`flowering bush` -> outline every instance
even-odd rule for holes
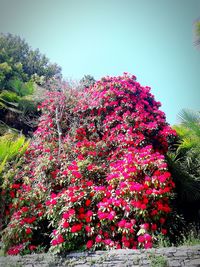
[[[166,234],[165,222],[167,215],[171,211],[169,204],[174,184],[168,171],[164,156],[167,151],[170,140],[176,134],[166,122],[164,113],[159,110],[160,103],[155,101],[149,87],[142,87],[136,80],[135,76],[125,75],[117,77],[104,77],[90,88],[86,88],[80,92],[73,91],[70,95],[60,92],[49,93],[48,97],[39,108],[43,113],[37,130],[30,146],[26,153],[22,167],[17,171],[12,186],[12,202],[10,206],[10,221],[3,233],[3,241],[8,254],[14,254],[30,252],[40,246],[46,245],[53,252],[69,251],[79,249],[144,248],[151,248],[156,237],[160,233]]]

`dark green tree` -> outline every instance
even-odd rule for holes
[[[175,200],[175,203],[184,215],[186,219],[190,221],[195,220],[199,220],[200,202],[200,113],[189,110],[182,110],[179,115],[181,122],[179,125],[174,126],[175,131],[176,130],[178,137],[177,141],[173,149],[175,149],[168,154],[168,163],[170,171],[176,184],[176,190],[177,196]]]
[[[94,85],[94,84],[96,81],[93,76],[89,75],[84,75],[84,76],[80,81],[80,85],[83,87],[89,88],[90,86]]]
[[[200,47],[200,18],[196,20],[194,24],[194,36],[195,40],[194,43],[196,47]]]
[[[22,39],[18,36],[10,34],[0,34],[0,118],[0,135],[4,133],[8,129],[14,128],[26,134],[31,133],[37,125],[37,120],[38,114],[37,109],[37,105],[40,100],[38,96],[43,94],[43,90],[37,85],[42,85],[43,88],[50,80],[61,79],[61,68],[55,64],[50,63],[47,57],[41,54],[38,49],[34,50]]]
[[[0,33],[0,67],[4,69],[4,75],[7,82],[10,78],[14,78],[16,77],[25,82],[29,81],[32,78],[39,81],[41,77],[46,81],[51,78],[56,77],[56,78],[61,77],[61,68],[56,64],[52,64],[46,56],[40,53],[39,49],[33,50],[21,37],[10,34],[6,34]],[[3,80],[2,76],[0,82],[2,82]],[[1,64],[4,64],[2,67]],[[5,62],[7,65],[5,66]]]

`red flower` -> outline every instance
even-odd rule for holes
[[[63,224],[63,228],[68,228],[69,226],[69,224],[66,220]]]
[[[90,232],[89,233],[91,232],[91,227],[87,225],[85,227],[86,232]]]
[[[12,189],[19,189],[20,188],[20,184],[13,184],[12,187]]]
[[[10,197],[13,198],[15,197],[15,192],[14,191],[10,191]]]
[[[163,235],[166,235],[167,233],[167,229],[164,229],[164,227],[161,231]]]
[[[84,208],[82,206],[79,210],[79,213],[84,213]]]
[[[43,212],[41,211],[39,212],[38,213],[38,217],[41,217],[43,214]]]
[[[77,179],[78,177],[78,179],[82,177],[82,174],[80,172],[76,171],[72,171],[72,175],[74,175]]]
[[[56,199],[52,199],[51,202],[52,205],[56,205],[57,204],[57,200]]]
[[[91,240],[89,240],[86,245],[87,248],[90,249],[91,249],[93,245],[93,241]]]
[[[153,232],[154,231],[157,230],[157,225],[156,224],[152,224],[151,228]]]
[[[64,239],[62,235],[60,233],[57,238],[57,243],[59,244],[64,242]]]
[[[29,248],[31,251],[36,249],[38,247],[34,245],[29,245]]]
[[[71,232],[74,233],[81,231],[82,227],[82,224],[76,224],[71,227]]]
[[[30,209],[27,207],[22,207],[21,210],[22,212],[26,212]]]
[[[26,230],[26,234],[28,234],[32,233],[32,232],[31,228],[27,228]]]
[[[85,203],[85,204],[87,207],[90,206],[91,202],[91,200],[87,199]]]
[[[166,219],[162,217],[160,219],[160,223],[163,224],[165,223]]]

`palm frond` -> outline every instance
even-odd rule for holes
[[[7,101],[11,103],[17,103],[19,101],[20,97],[14,92],[6,90],[3,90],[0,95],[1,98],[5,101]]]
[[[7,160],[7,155],[1,163],[0,161],[0,174],[3,172],[5,164],[6,164]]]
[[[3,162],[6,157],[8,161],[11,160],[12,160],[20,154],[21,155],[26,149],[29,143],[29,141],[26,141],[26,140],[25,136],[22,135],[16,136],[16,134],[13,134],[9,133],[5,135],[0,137],[0,162]]]
[[[4,122],[0,120],[0,136],[5,135],[7,133],[20,134],[20,132],[16,129],[11,127]]]
[[[186,109],[184,109],[179,113],[179,117],[181,121],[181,125],[182,125],[191,131],[200,138],[200,113],[198,112]]]
[[[176,161],[175,162],[173,157],[172,159],[168,153],[167,159],[169,171],[171,172],[172,176],[173,179],[176,185],[176,189],[178,196],[179,201],[182,202],[191,202],[200,201],[200,177],[196,177],[186,171],[181,163],[181,162]]]

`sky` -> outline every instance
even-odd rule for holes
[[[33,49],[39,48],[40,52],[46,55],[52,63],[56,63],[62,67],[63,76],[68,79],[79,80],[86,74],[90,74],[97,80],[104,76],[117,76],[125,72],[134,74],[142,86],[150,86],[156,100],[162,103],[161,109],[166,113],[167,121],[172,125],[179,122],[177,114],[184,108],[196,110],[200,110],[200,49],[195,48],[193,43],[194,39],[193,28],[194,21],[200,17],[200,0],[33,0],[0,0],[0,32],[16,34],[25,39]]]

